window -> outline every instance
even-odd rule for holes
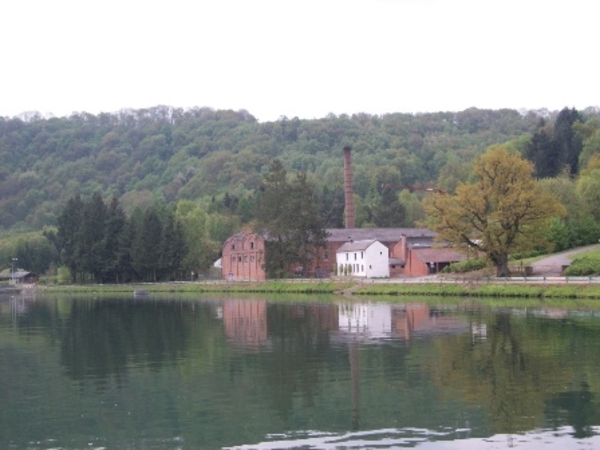
[[[364,252],[361,252],[361,259],[364,259]]]
[[[255,256],[253,255],[251,255],[251,262],[255,262]]]
[[[346,253],[346,261],[350,260],[349,259],[349,255],[350,254]]]
[[[372,269],[372,265],[369,265],[369,269]]]
[[[357,253],[354,253],[354,259],[356,262],[357,258]]]
[[[361,272],[364,272],[364,265],[361,265]]]
[[[238,258],[238,262],[241,262],[242,261],[242,257],[240,255]]]
[[[235,250],[235,244],[232,244],[231,246],[231,250]]]
[[[380,255],[382,255],[382,252],[380,250]]]
[[[234,255],[232,256],[231,257],[231,262],[234,263],[235,263],[236,259],[236,256]]]
[[[250,249],[254,249],[254,242],[250,242]]]
[[[326,249],[324,252],[324,259],[327,260],[328,260],[328,252]]]
[[[244,258],[244,262],[248,262],[248,257],[247,254]]]

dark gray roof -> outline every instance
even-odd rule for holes
[[[399,242],[401,238],[404,234],[409,238],[432,238],[436,236],[436,233],[428,229],[422,228],[354,228],[350,229],[344,228],[337,228],[333,229],[326,229],[328,236],[327,240],[330,242],[346,242],[352,240],[356,241],[365,240],[377,240],[381,242]]]
[[[427,238],[417,237],[415,238],[409,238],[407,239],[407,243],[409,248],[429,248],[433,246],[433,238]]]
[[[373,239],[368,240],[363,240],[359,241],[347,242],[340,247],[337,251],[338,252],[362,251],[365,250],[377,241]]]

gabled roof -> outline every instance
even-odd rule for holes
[[[32,272],[28,271],[16,271],[11,274],[11,278],[18,279],[25,278],[29,276],[35,276],[36,274]]]
[[[337,251],[339,253],[343,252],[360,251],[364,251],[374,243],[378,240],[370,239],[371,240],[366,240],[347,242],[340,247]]]
[[[326,230],[328,236],[326,241],[333,242],[345,242],[351,240],[357,241],[366,240],[377,240],[381,242],[398,242],[404,234],[407,238],[432,238],[436,236],[436,233],[426,228],[332,228]]]
[[[229,241],[233,240],[237,241],[241,241],[245,239],[249,236],[251,235],[255,235],[257,234],[250,231],[243,230],[231,236],[226,240]]]

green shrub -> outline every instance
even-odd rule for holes
[[[71,277],[69,269],[65,266],[59,266],[57,270],[57,274],[56,279],[59,284],[69,284],[71,281]]]
[[[480,258],[472,259],[456,262],[446,266],[443,270],[444,273],[462,273],[474,271],[482,269],[486,267],[488,263],[486,259]]]
[[[591,275],[600,274],[600,254],[589,254],[587,255],[583,255],[575,258],[572,263],[565,271],[565,275],[570,276],[586,276]]]

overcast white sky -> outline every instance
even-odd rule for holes
[[[318,118],[330,114],[457,111],[470,107],[526,109],[600,106],[600,0],[144,0],[3,0],[0,6],[0,116],[13,116],[29,110],[66,116],[75,111],[95,113],[162,105],[181,107],[205,106],[217,109],[245,109],[263,122],[281,117]]]

